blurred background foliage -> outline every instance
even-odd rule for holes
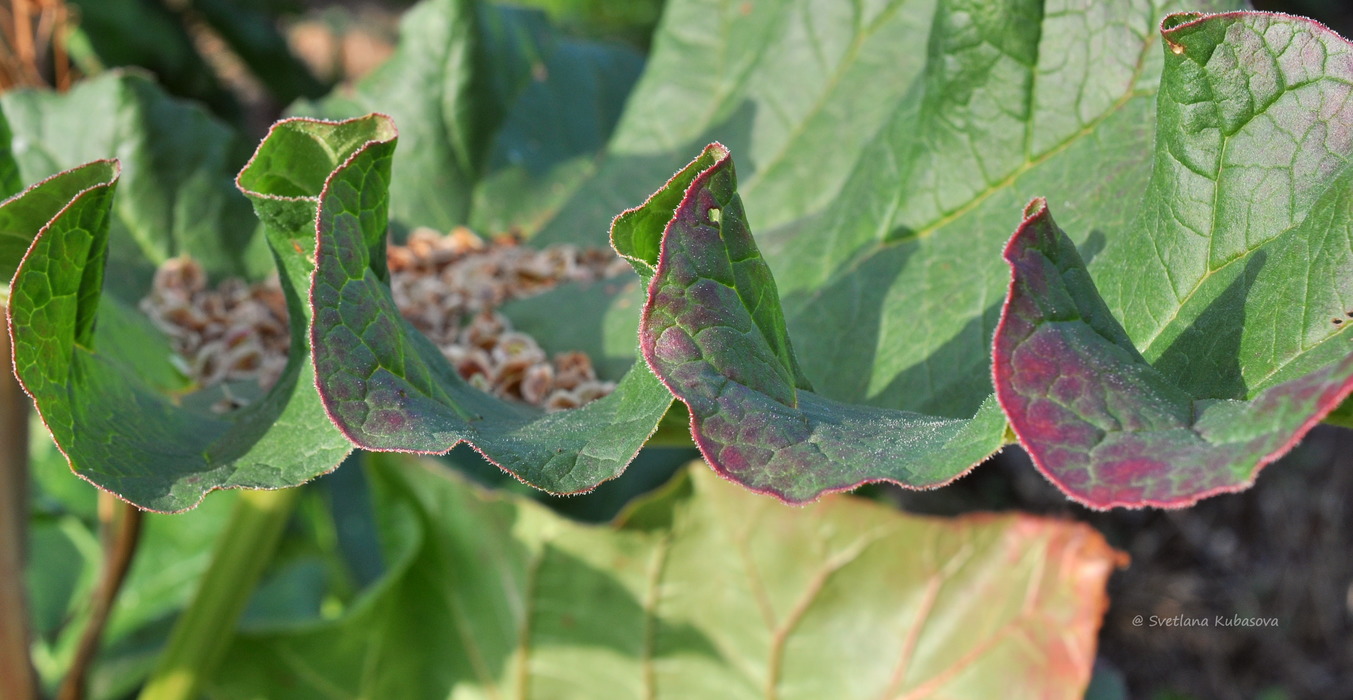
[[[21,86],[68,88],[74,80],[117,68],[133,67],[148,70],[171,94],[200,102],[218,116],[253,135],[261,135],[286,106],[301,98],[318,99],[337,85],[360,78],[390,55],[397,37],[397,18],[412,2],[403,0],[9,0],[0,12],[0,90]],[[662,0],[523,0],[507,4],[538,10],[567,35],[606,42],[619,42],[645,52],[662,11]]]

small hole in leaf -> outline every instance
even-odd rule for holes
[[[717,225],[721,223],[721,210],[718,208],[710,208],[708,211],[708,218],[711,223]]]
[[[1353,310],[1349,310],[1351,311],[1347,311],[1345,315],[1350,318],[1353,318]]]
[[[1343,320],[1339,318],[1335,318],[1331,320],[1334,325],[1339,325],[1343,323]]]

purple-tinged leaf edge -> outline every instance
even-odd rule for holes
[[[1075,256],[1073,263],[1088,281],[1089,276],[1072,243],[1053,222],[1045,198],[1036,198],[1026,207],[1024,219],[1006,246],[1003,255],[1012,270],[1010,284],[993,340],[993,379],[997,398],[1015,436],[1041,474],[1073,500],[1093,509],[1154,507],[1184,508],[1210,496],[1241,491],[1250,487],[1261,470],[1287,453],[1313,428],[1353,392],[1353,354],[1348,355],[1335,370],[1346,375],[1341,381],[1322,387],[1316,375],[1329,373],[1329,367],[1264,390],[1251,401],[1260,402],[1270,390],[1307,381],[1316,382],[1314,390],[1323,390],[1314,411],[1274,447],[1263,452],[1248,473],[1241,478],[1169,497],[1138,496],[1130,498],[1111,495],[1107,498],[1096,498],[1068,480],[1069,474],[1059,470],[1045,435],[1041,434],[1036,423],[1017,406],[1019,395],[1014,388],[1012,352],[1016,349],[1007,345],[1019,307],[1031,298],[1021,286],[1029,274],[1022,275],[1022,254],[1036,247],[1040,228],[1049,228],[1063,251]],[[1098,332],[1118,337],[1107,339],[1116,342],[1146,373],[1154,371],[1137,352],[1121,327],[1096,295],[1094,299],[1083,300],[1087,306],[1079,306],[1078,311],[1089,310],[1098,317],[1092,322]],[[1149,466],[1154,469],[1170,469],[1167,461],[1159,461]],[[1187,427],[1191,430],[1198,424],[1192,421]],[[1195,405],[1193,420],[1200,414]]]

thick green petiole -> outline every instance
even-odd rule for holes
[[[233,636],[232,632],[268,562],[295,507],[299,489],[291,488],[271,491],[246,491],[242,493],[195,597],[176,623],[167,646],[154,672],[140,695],[141,700],[188,700],[197,697],[205,680],[209,678],[221,660]]]

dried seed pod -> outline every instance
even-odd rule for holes
[[[582,402],[578,396],[572,391],[565,389],[557,389],[547,397],[544,405],[544,409],[549,412],[566,410],[577,408],[581,406]]]
[[[497,343],[497,339],[506,329],[506,319],[494,311],[486,310],[475,315],[469,326],[462,330],[459,337],[462,343],[471,346],[482,348],[491,348]]]
[[[574,392],[578,396],[580,403],[585,404],[614,392],[615,384],[611,382],[604,382],[593,379],[582,383]]]
[[[583,353],[577,352],[568,352],[557,355],[554,361],[556,380],[556,386],[569,389],[573,389],[589,381],[595,380],[596,376],[589,357]]]
[[[533,365],[523,362],[513,362],[499,365],[496,370],[492,387],[494,394],[503,398],[522,400],[523,396],[521,385],[527,372]]]
[[[161,307],[149,314],[152,320],[172,337],[181,338],[190,336],[200,332],[206,327],[208,320],[205,314],[199,309],[191,305],[191,301],[187,301],[180,305]]]
[[[167,292],[184,292],[188,294],[202,291],[206,284],[206,275],[200,264],[190,258],[181,256],[167,261],[157,269],[154,279],[155,289]]]
[[[264,350],[256,338],[251,338],[234,347],[229,348],[225,354],[224,364],[226,373],[241,378],[257,378],[262,365]]]
[[[540,406],[544,404],[553,388],[554,378],[552,367],[548,364],[537,364],[528,368],[525,372],[521,382],[520,393],[522,400],[529,404]]]
[[[192,370],[191,375],[203,386],[209,386],[217,384],[225,379],[225,365],[223,358],[225,347],[221,340],[211,340],[199,346],[190,366]]]
[[[482,376],[486,381],[491,382],[495,375],[495,366],[489,354],[481,348],[474,347],[470,348],[458,348],[462,351],[453,362],[458,374],[468,381],[477,376]]]
[[[457,226],[446,238],[449,248],[461,256],[483,250],[486,245],[482,239],[464,226]]]
[[[498,336],[497,341],[492,349],[492,357],[499,363],[515,362],[525,362],[529,364],[537,364],[547,359],[545,353],[531,336],[514,330],[506,330]]]
[[[465,378],[468,384],[486,393],[493,393],[493,381],[483,374],[473,374]]]

